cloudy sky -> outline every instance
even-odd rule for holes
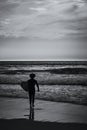
[[[87,59],[87,0],[0,0],[0,60],[53,60],[64,60],[68,59],[81,60]]]

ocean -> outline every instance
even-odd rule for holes
[[[36,74],[36,78],[39,84],[40,88],[40,92],[37,92],[37,87],[36,90],[36,98],[38,99],[54,101],[59,102],[66,102],[80,104],[86,105],[87,103],[87,61],[0,61],[0,96],[7,97],[24,98],[28,98],[28,93],[23,90],[20,85],[22,81],[26,81],[29,79],[29,75],[30,73],[34,73]]]

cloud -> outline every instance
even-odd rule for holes
[[[1,0],[0,3],[0,59],[11,58],[15,59],[20,58],[20,59],[27,58],[31,58],[29,59],[36,58],[43,58],[41,59],[48,58],[55,58],[53,59],[62,58],[87,58],[87,1],[85,0],[5,0]],[[3,52],[8,52],[6,53]]]
[[[10,0],[6,1],[1,1],[0,9],[2,10],[1,13],[0,28],[1,28],[0,35],[4,35],[6,37],[25,37],[30,38],[30,37],[34,38],[37,37],[41,39],[59,39],[65,37],[72,36],[70,35],[76,36],[77,34],[77,37],[86,35],[87,29],[87,13],[86,15],[87,10],[87,6],[86,1],[82,0],[41,0],[43,1],[35,0],[31,1],[31,0],[27,1],[29,0],[24,1],[20,0],[16,1],[16,0]]]

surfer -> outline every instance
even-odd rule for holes
[[[28,91],[29,95],[30,107],[34,107],[35,93],[35,87],[36,85],[39,93],[39,90],[40,92],[39,87],[37,80],[35,80],[35,77],[36,75],[32,73],[28,76],[30,76],[30,79],[28,81]]]

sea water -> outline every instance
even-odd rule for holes
[[[82,104],[86,104],[87,102],[87,63],[86,61],[82,62],[70,61],[72,62],[67,61],[57,62],[35,62],[31,62],[25,61],[27,62],[21,61],[23,62],[18,62],[14,61],[16,62],[0,62],[0,96],[4,96],[26,98],[28,97],[28,94],[21,88],[20,84],[22,81],[26,81],[29,79],[29,75],[30,73],[34,73],[36,74],[36,78],[39,84],[40,88],[40,93],[36,92],[36,98],[46,100],[56,101],[65,102],[72,102]],[[37,88],[36,89],[37,91]]]

